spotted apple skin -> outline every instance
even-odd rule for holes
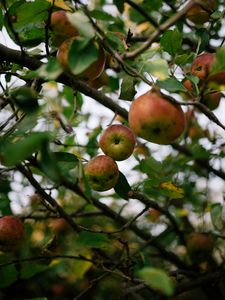
[[[132,102],[129,112],[128,118],[130,127],[136,135],[144,139],[153,143],[160,144],[170,144],[182,134],[185,128],[185,117],[183,112],[180,106],[174,104],[164,98],[158,93],[150,91],[140,96]]]
[[[0,250],[6,252],[10,252],[19,249],[23,241],[25,233],[24,226],[21,220],[18,218],[14,216],[5,216],[1,218],[0,219]]]
[[[89,161],[84,167],[84,173],[87,180],[90,186],[93,190],[100,191],[106,191],[114,187],[116,184],[119,177],[119,171],[118,167],[116,163],[111,157],[104,155],[98,155],[100,156],[96,156]]]
[[[215,53],[204,53],[202,54],[197,56],[194,60],[191,67],[191,73],[196,76],[200,78],[201,80],[206,79],[209,75],[212,64],[215,62],[216,56],[215,58]]]
[[[118,124],[114,124],[109,126],[106,130],[104,130],[101,136],[99,141],[99,145],[103,152],[115,160],[120,161],[124,160],[130,157],[134,150],[135,144],[136,142],[135,137],[131,129],[128,127],[124,125]]]

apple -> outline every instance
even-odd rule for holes
[[[158,221],[160,217],[161,213],[161,212],[154,208],[150,208],[148,211],[147,219],[154,223]]]
[[[124,125],[120,124],[113,124],[103,131],[102,135],[100,136],[99,145],[103,152],[108,156],[109,156],[115,160],[120,161],[124,160],[131,156],[134,150],[135,144],[136,143],[134,134],[130,128]]]
[[[128,118],[129,124],[134,133],[138,136],[151,142],[159,144],[169,144],[171,143],[182,134],[185,128],[185,116],[182,109],[179,105],[174,104],[161,95],[160,93],[156,92],[149,91],[135,99],[132,103],[129,112]]]
[[[87,82],[89,86],[95,89],[100,89],[101,87],[109,85],[109,77],[106,72],[102,72],[99,77],[95,78],[94,80],[90,80]]]
[[[93,80],[99,77],[104,70],[105,64],[105,60],[106,58],[104,49],[96,42],[94,42],[96,46],[98,52],[98,56],[97,60],[93,62],[90,66],[79,74],[76,74],[76,77],[79,78],[87,80]],[[68,63],[68,59],[70,48],[73,43],[79,40],[79,37],[74,37],[66,40],[61,44],[58,50],[57,54],[57,58],[58,60],[66,71],[70,71],[70,68]]]
[[[63,218],[54,218],[56,219],[52,219],[50,223],[50,227],[53,231],[55,233],[65,233],[70,227],[67,221]]]
[[[52,32],[53,30],[52,41],[53,45],[58,46],[64,41],[68,38],[76,36],[80,35],[79,34],[78,30],[71,24],[67,16],[67,14],[69,14],[71,13],[63,10],[58,10],[60,11],[56,11],[51,14],[51,21],[50,21]]]
[[[198,55],[193,61],[191,67],[191,73],[196,76],[200,79],[202,80],[207,79],[208,75],[209,75],[212,64],[215,62],[216,56],[215,58],[215,53],[205,53]]]
[[[202,96],[201,102],[205,105],[211,110],[213,110],[217,108],[219,106],[222,95],[222,93],[218,92],[214,92],[210,93],[207,93]]]
[[[0,250],[6,252],[13,252],[19,249],[23,241],[25,233],[24,226],[21,220],[18,218],[14,216],[5,216],[0,218]]]
[[[210,257],[212,256],[212,254],[214,246],[214,240],[210,234],[199,232],[194,232],[190,234],[189,234],[187,238],[187,249],[188,253],[193,261],[195,261],[199,263],[205,261]]]
[[[24,85],[16,88],[11,91],[10,94],[12,100],[18,107],[20,109],[26,113],[33,113],[37,111],[39,107],[38,100],[38,95],[34,89],[28,86]]]
[[[100,156],[96,156],[89,161],[84,167],[84,174],[90,186],[93,190],[100,191],[106,191],[114,187],[116,184],[119,177],[119,171],[118,167],[116,163],[111,157],[104,155],[98,155]]]
[[[188,11],[186,14],[187,19],[191,21],[193,23],[199,25],[203,24],[208,21],[209,21],[210,15],[216,8],[216,1],[214,0],[205,0],[203,1],[198,1],[199,3],[194,4]]]

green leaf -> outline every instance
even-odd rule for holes
[[[94,62],[98,59],[98,52],[97,45],[90,40],[90,39],[83,38],[79,38],[75,40],[74,40],[70,48],[69,53],[69,60],[68,58],[70,68],[72,72],[74,75],[78,75],[82,73],[84,71]]]
[[[177,65],[181,65],[182,66],[192,62],[194,58],[194,53],[184,53],[186,54],[182,54],[177,56],[176,55],[175,62]]]
[[[59,75],[63,72],[63,69],[61,65],[56,58],[51,57],[48,61],[47,63],[43,64],[40,68],[35,71],[31,71],[31,75],[32,73],[34,77],[40,77],[46,80],[53,80],[57,79]]]
[[[154,59],[154,60],[143,62],[142,67],[141,65],[141,70],[144,72],[146,72],[162,80],[166,79],[168,76],[168,70],[169,68],[167,63],[166,60],[162,59]]]
[[[157,291],[169,297],[173,295],[174,291],[174,288],[173,283],[171,279],[166,273],[166,272],[160,269],[148,267],[146,267],[139,271],[139,277],[143,279],[152,289]]]
[[[162,36],[160,42],[162,48],[172,56],[174,56],[178,54],[181,49],[182,43],[182,34],[177,30],[179,29],[175,29],[173,30],[167,30]]]
[[[133,100],[136,93],[135,86],[135,85],[137,82],[137,80],[133,77],[129,76],[125,76],[122,81],[120,94],[119,98],[124,100],[131,101]]]
[[[118,0],[113,0],[113,3],[117,8],[121,14],[123,13],[124,9],[124,1]]]
[[[45,265],[31,264],[33,265],[28,264],[24,264],[23,263],[22,268],[20,272],[20,278],[24,279],[28,279],[39,273],[40,273],[48,269],[49,267]]]
[[[95,32],[92,25],[91,25],[90,21],[86,15],[82,12],[80,11],[78,11],[72,14],[71,13],[67,14],[67,16],[70,22],[79,32],[80,36],[88,38],[92,38],[95,36]]]
[[[140,170],[145,173],[151,176],[152,178],[152,173],[161,174],[163,170],[163,167],[161,162],[155,159],[151,156],[146,159],[141,160],[140,165]]]
[[[33,132],[28,136],[18,141],[5,142],[5,143],[1,148],[0,152],[2,155],[3,161],[5,165],[11,166],[15,165],[24,160],[30,157],[33,153],[38,151],[41,147],[43,143],[49,139],[49,134],[45,132]]]
[[[9,266],[2,267],[0,270],[0,276],[1,280],[0,281],[0,288],[5,288],[10,286],[17,280],[18,274],[17,269],[16,271],[15,265],[7,265]]]
[[[106,21],[114,21],[114,17],[106,12],[102,10],[100,10],[94,9],[96,10],[92,10],[90,13],[91,16],[96,19]]]
[[[179,92],[184,91],[182,92],[186,91],[186,89],[182,83],[175,78],[168,78],[162,81],[158,80],[157,81],[157,85],[161,88],[166,90],[170,92]]]
[[[2,10],[0,8],[0,29],[1,31],[4,23],[4,18]]]
[[[131,191],[131,188],[126,178],[123,173],[119,172],[119,177],[117,182],[114,188],[115,192],[122,198],[126,200],[128,200],[129,197],[128,196],[129,191]]]
[[[19,39],[21,44],[27,47],[31,47],[35,46],[39,44],[45,40],[45,23],[48,17],[48,10],[51,4],[44,0],[35,0],[37,1],[30,2],[18,1],[13,4],[9,9],[9,13],[10,17],[13,21],[13,28],[18,34]],[[16,44],[18,41],[14,34],[11,31],[10,27],[7,27],[8,32]]]
[[[221,203],[213,203],[210,208],[210,212],[211,218],[213,225],[215,228],[220,230],[222,229],[224,224],[223,225],[222,215],[222,211],[223,207],[222,207]]]
[[[218,48],[216,52],[216,60],[213,64],[211,70],[212,75],[214,73],[216,73],[222,71],[224,71],[225,69],[225,46]]]
[[[85,247],[92,248],[101,248],[105,247],[110,243],[110,239],[105,234],[88,232],[86,231],[82,231],[77,238],[75,243],[76,247],[81,248],[87,248]]]

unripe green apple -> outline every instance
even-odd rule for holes
[[[25,233],[24,226],[21,220],[18,218],[14,216],[5,216],[1,218],[0,219],[0,250],[6,252],[12,252],[18,250],[20,247],[24,238]]]
[[[95,79],[101,75],[101,74],[104,70],[105,64],[105,60],[106,58],[104,49],[98,43],[93,41],[93,43],[95,43],[96,48],[98,52],[98,56],[96,60],[88,67],[80,73],[75,75],[78,79],[79,78],[90,81]],[[58,60],[66,71],[71,71],[68,61],[69,57],[69,52],[71,47],[74,42],[79,41],[79,37],[74,37],[66,40],[61,44],[58,50],[57,54],[57,58]]]
[[[90,186],[93,190],[100,191],[105,191],[110,189],[114,187],[116,184],[119,177],[119,171],[118,167],[116,163],[111,157],[104,155],[98,155],[100,156],[96,156],[89,161],[84,167],[84,173],[87,180]]]
[[[205,261],[210,257],[212,256],[212,254],[214,246],[214,240],[210,234],[198,232],[193,232],[188,236],[187,241],[187,250],[192,260],[199,263]]]
[[[132,102],[129,112],[128,118],[130,127],[136,135],[151,142],[159,144],[169,144],[171,143],[182,134],[185,128],[185,117],[183,112],[180,106],[172,103],[161,95],[160,93],[150,91],[140,96]]]
[[[133,152],[135,145],[135,138],[133,133],[131,129],[128,127],[124,125],[118,124],[114,124],[109,126],[106,130],[104,130],[101,136],[99,141],[99,145],[103,152],[115,160],[120,161],[127,159]]]

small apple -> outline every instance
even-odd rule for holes
[[[191,73],[196,76],[199,77],[200,80],[206,82],[208,87],[217,88],[218,85],[224,85],[225,83],[225,69],[224,71],[212,72],[212,66],[216,61],[216,57],[215,53],[204,53],[199,55],[193,60],[191,68]]]
[[[203,24],[208,21],[209,21],[210,16],[216,8],[216,1],[214,0],[205,0],[203,1],[198,1],[199,3],[194,4],[188,11],[186,14],[187,19],[191,21],[193,23],[199,25]]]
[[[55,233],[65,233],[70,227],[67,221],[63,218],[54,218],[56,219],[52,219],[50,223],[50,227],[53,231]]]
[[[198,232],[192,232],[187,238],[187,249],[188,253],[193,261],[200,263],[204,261],[205,261],[212,256],[213,249],[215,244],[214,240],[210,234]]]
[[[196,76],[203,80],[207,79],[208,75],[209,75],[212,64],[215,62],[216,56],[215,58],[215,53],[204,53],[199,55],[193,60],[191,68],[191,73]]]
[[[116,163],[111,157],[104,155],[98,155],[100,156],[96,156],[89,161],[84,167],[84,173],[87,180],[90,186],[93,190],[100,191],[105,191],[110,189],[114,187],[116,184],[119,177],[119,171],[118,167]]]
[[[154,208],[150,208],[148,211],[147,219],[154,223],[158,221],[160,217],[161,213],[161,212]]]
[[[52,39],[52,43],[56,46],[58,46],[64,41],[68,38],[76,36],[80,35],[79,34],[78,30],[71,24],[67,16],[67,15],[71,13],[63,10],[58,10],[60,11],[56,11],[51,14],[51,20],[50,22],[52,31],[53,31]]]
[[[19,108],[26,113],[33,113],[37,111],[39,107],[38,100],[38,95],[34,89],[28,86],[24,85],[24,86],[19,87],[11,91],[10,95],[12,100],[18,107]]]
[[[211,92],[213,93],[208,93],[203,95],[201,100],[201,104],[202,103],[207,106],[210,110],[214,110],[215,109],[219,106],[222,95],[222,93],[218,92]]]
[[[19,249],[21,245],[24,238],[25,233],[24,226],[21,220],[18,218],[14,216],[5,216],[0,218],[0,251],[8,252],[13,252]]]
[[[185,117],[183,112],[180,106],[172,103],[161,95],[160,93],[156,92],[149,91],[135,99],[132,103],[129,112],[128,118],[130,127],[136,135],[147,140],[148,141],[159,144],[169,144],[171,143],[182,134],[185,128]]]
[[[129,127],[126,126],[121,124],[114,124],[109,126],[106,130],[104,130],[101,136],[99,141],[99,145],[103,152],[115,160],[120,161],[124,160],[131,156],[133,152],[135,145],[135,137],[132,131]]]
[[[80,73],[75,75],[78,79],[79,78],[86,80],[91,81],[99,77],[104,70],[106,57],[105,56],[105,52],[101,45],[96,42],[93,42],[95,45],[98,52],[98,56],[96,61],[95,61],[86,69]],[[69,65],[68,61],[70,49],[72,44],[78,42],[80,38],[78,37],[74,37],[66,40],[61,44],[58,50],[57,54],[57,58],[66,71],[71,71]]]

